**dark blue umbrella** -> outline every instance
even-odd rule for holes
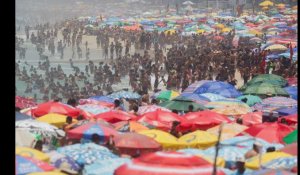
[[[17,121],[21,120],[32,119],[32,117],[21,113],[19,112],[15,112],[15,120]]]
[[[298,93],[297,90],[297,86],[288,86],[290,87],[286,87],[284,88],[288,93],[291,97],[292,98],[296,100],[297,100]]]
[[[285,116],[293,114],[295,114],[299,111],[297,111],[297,107],[294,107],[290,108],[281,108],[274,111],[278,112],[279,116]]]

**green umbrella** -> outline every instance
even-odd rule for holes
[[[260,83],[268,83],[279,86],[284,87],[287,83],[287,79],[286,81],[283,77],[273,74],[262,74],[260,75],[259,75],[255,77],[248,82],[244,86],[240,88],[240,90],[244,90],[249,86],[253,84]]]
[[[171,100],[180,95],[180,93],[172,90],[166,90],[168,91],[164,91],[160,92],[158,96],[157,95],[157,99],[164,101],[168,101]]]
[[[274,85],[270,83],[256,83],[249,86],[244,90],[243,94],[261,95],[274,95],[289,96],[288,92],[284,89],[279,86]]]
[[[261,103],[262,101],[262,99],[260,97],[252,95],[245,95],[237,97],[238,100],[246,99],[247,100],[246,103],[247,104],[250,106],[252,106],[256,104],[257,103]]]
[[[193,107],[193,111],[205,110],[207,108],[202,105],[196,103],[184,97],[178,97],[174,99],[173,100],[164,102],[159,104],[159,106],[161,106],[167,108],[171,110],[186,111],[190,110],[189,109],[189,106],[192,105]]]
[[[297,134],[298,135],[297,129],[293,131],[289,134],[283,138],[283,140],[286,144],[290,144],[294,142],[297,142],[297,136],[298,138]]]

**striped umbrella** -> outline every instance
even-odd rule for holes
[[[154,105],[148,105],[144,106],[140,106],[137,113],[139,114],[137,115],[142,115],[146,113],[156,111],[158,109],[162,110],[163,111],[171,112],[172,111],[168,109],[160,106]]]
[[[236,124],[238,123],[227,123],[222,126],[222,132],[220,140],[224,140],[232,138],[239,134],[248,128],[247,126]],[[218,136],[220,128],[220,125],[219,125],[217,126],[216,126],[207,130],[208,132],[213,134],[217,136]]]
[[[180,95],[180,93],[172,90],[165,90],[167,91],[162,91],[157,94],[156,98],[163,101],[167,101],[171,100]]]
[[[16,160],[15,158],[16,166],[16,175],[23,175],[35,172],[40,172],[51,171],[55,169],[56,168],[47,163],[33,158],[21,156],[20,155],[16,155]]]
[[[271,98],[267,98],[263,100],[261,104],[262,104],[262,105],[267,107],[267,106],[279,108],[289,107],[293,107],[297,106],[297,101],[291,98],[283,97],[269,97]]]
[[[213,82],[210,80],[202,80],[197,82],[196,82],[188,86],[182,93],[193,93],[197,88],[201,86],[205,83],[208,82]]]

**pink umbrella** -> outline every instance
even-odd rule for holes
[[[139,107],[138,112],[136,112],[140,115],[142,115],[146,113],[156,111],[158,109],[169,112],[171,112],[169,109],[155,105],[146,105],[148,106],[143,106]]]
[[[15,106],[20,108],[23,109],[37,106],[37,104],[33,99],[19,96],[16,96],[15,99]]]
[[[238,118],[241,118],[243,121],[243,125],[250,126],[257,124],[263,123],[262,122],[262,117],[263,113],[261,112],[252,112],[254,113],[250,113],[242,115]]]

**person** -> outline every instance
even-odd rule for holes
[[[172,124],[171,131],[170,129],[170,134],[178,138],[182,135],[181,133],[177,131],[177,126],[180,125],[180,122],[176,121],[173,121]]]
[[[67,104],[73,107],[76,107],[77,103],[75,99],[73,98],[69,99],[68,98]]]
[[[93,133],[95,134],[92,134],[91,139],[92,142],[99,145],[100,143],[100,137],[97,133]]]
[[[243,119],[242,118],[238,118],[236,121],[236,123],[242,125],[243,123]]]
[[[122,110],[121,106],[119,105],[121,105],[121,101],[119,99],[115,99],[114,101],[114,105],[113,109],[116,110]]]
[[[175,109],[171,111],[174,113],[177,114],[180,113]]]
[[[189,105],[188,108],[188,112],[193,112],[194,110],[194,109],[193,105]]]
[[[158,100],[154,99],[151,100],[151,105],[158,105]]]
[[[253,148],[247,152],[246,151],[245,158],[246,159],[248,159],[252,157],[256,156],[260,153],[262,146],[259,142],[256,142],[253,144]]]
[[[66,132],[68,130],[67,126],[71,124],[73,120],[74,119],[70,116],[67,116],[66,121],[66,122],[67,123],[63,124],[62,129]]]
[[[286,119],[284,118],[283,117],[280,121],[280,123],[288,125],[288,123]]]
[[[245,165],[245,160],[242,158],[238,159],[236,162],[236,166],[237,170],[235,174],[236,175],[243,175],[246,170]]]
[[[37,140],[35,144],[34,149],[41,151],[43,151],[43,142],[41,140]]]
[[[266,149],[266,152],[272,152],[276,151],[276,148],[273,146],[269,147]]]

